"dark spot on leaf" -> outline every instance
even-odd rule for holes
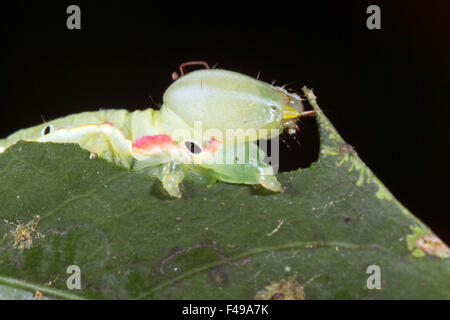
[[[222,267],[218,267],[208,271],[208,277],[212,282],[215,286],[223,288],[229,284],[229,278],[227,272]]]

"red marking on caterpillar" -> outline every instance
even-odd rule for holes
[[[133,149],[143,149],[147,151],[149,151],[157,147],[162,148],[160,149],[167,150],[168,148],[175,147],[176,143],[167,135],[161,134],[160,135],[146,136],[141,137],[137,139],[133,145]]]
[[[216,152],[221,146],[222,144],[221,142],[213,138],[209,141],[209,142],[208,146],[204,148],[204,151],[212,153]]]

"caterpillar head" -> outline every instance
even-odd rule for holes
[[[299,96],[288,92],[282,88],[273,86],[245,75],[235,72],[218,69],[208,69],[191,72],[176,80],[166,91],[163,97],[163,105],[161,110],[162,124],[166,132],[170,133],[181,127],[195,131],[200,130],[203,135],[209,130],[217,130],[225,137],[229,130],[235,131],[239,130],[243,131],[254,130],[256,135],[240,137],[237,141],[251,141],[279,134],[286,128],[294,128],[297,119],[303,111],[303,105]]]

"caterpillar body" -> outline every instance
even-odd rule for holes
[[[303,106],[300,97],[283,89],[236,72],[218,69],[206,69],[194,71],[184,75],[183,64],[180,68],[182,76],[175,81],[165,92],[160,110],[149,109],[130,112],[126,110],[101,110],[70,115],[29,128],[20,130],[0,141],[0,153],[20,140],[43,142],[66,143],[77,143],[92,154],[126,168],[157,177],[170,195],[178,198],[182,196],[180,185],[187,172],[193,172],[198,176],[209,181],[217,180],[229,183],[250,184],[259,184],[268,189],[277,192],[284,190],[276,178],[272,167],[264,161],[265,154],[254,142],[259,139],[274,137],[273,133],[279,134],[286,128],[294,128],[296,120],[303,114]],[[229,140],[229,131],[233,132]],[[245,134],[234,134],[240,132]]]

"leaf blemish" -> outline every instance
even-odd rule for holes
[[[7,233],[2,237],[5,239],[14,239],[13,247],[19,249],[21,252],[25,249],[30,249],[33,245],[33,239],[38,239],[44,236],[37,230],[37,226],[41,217],[37,214],[34,221],[34,219],[23,225],[19,220],[16,224],[14,229]]]
[[[339,141],[338,144],[338,153],[340,157],[344,157],[346,154],[350,154],[352,156],[356,157],[357,155],[357,153],[352,145],[348,144],[349,143]]]
[[[254,298],[254,299],[259,300],[305,300],[305,294],[303,288],[297,280],[295,276],[291,276],[286,279],[283,279],[279,281],[273,281],[261,291],[258,291]]]
[[[427,253],[433,255],[443,258],[448,258],[450,255],[450,251],[447,245],[439,238],[433,233],[422,235],[417,239],[416,244],[418,248]]]
[[[158,269],[161,275],[167,275],[164,270],[164,265],[171,260],[175,259],[177,257],[182,254],[187,253],[194,249],[199,248],[212,248],[224,263],[239,266],[244,265],[252,260],[249,258],[244,258],[240,260],[235,261],[230,259],[226,257],[221,248],[215,241],[210,242],[199,242],[189,247],[176,250],[169,255],[161,259],[158,264]]]
[[[409,251],[411,251],[414,257],[424,257],[426,254],[436,256],[440,258],[450,258],[450,250],[446,244],[442,242],[442,240],[433,233],[429,232],[430,231],[419,226],[410,227],[414,233],[406,236],[407,244]]]
[[[277,232],[278,232],[278,231],[283,224],[284,223],[284,219],[280,219],[282,220],[278,220],[278,224],[276,228],[269,233],[268,232],[267,236],[271,236]]]
[[[220,288],[222,288],[228,285],[229,284],[229,280],[228,273],[222,267],[218,267],[208,271],[208,276],[212,283],[216,286]]]

